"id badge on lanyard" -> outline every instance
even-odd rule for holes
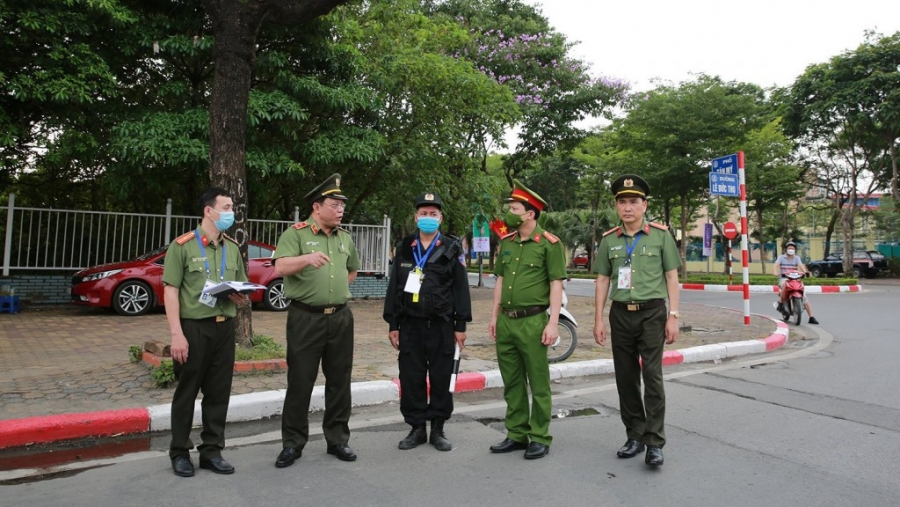
[[[215,307],[218,299],[207,292],[218,284],[210,280],[210,269],[204,246],[201,241],[199,231],[195,231],[195,237],[198,243],[201,255],[204,259],[207,280],[205,281],[203,289],[198,300],[200,303],[210,307]],[[223,242],[220,253],[221,259],[221,267],[219,271],[220,281],[224,281],[225,265],[226,254],[225,243]]]
[[[419,293],[424,280],[424,266],[429,256],[441,237],[439,232],[424,253],[420,255],[420,237],[413,248],[413,254],[416,265],[415,269],[409,273],[404,290],[406,292],[412,294],[412,303],[419,303]]]
[[[629,247],[626,240],[626,254],[627,256],[625,265],[619,268],[617,280],[617,289],[632,289],[632,269],[631,265],[632,261],[632,254],[637,244],[642,233],[640,230],[635,236],[631,246]]]

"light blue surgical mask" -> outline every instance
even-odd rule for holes
[[[214,221],[215,226],[220,232],[224,231],[228,229],[233,225],[234,221],[234,211],[223,211],[215,210],[215,208],[211,208],[219,214],[219,219]]]
[[[429,234],[434,233],[439,228],[440,222],[439,218],[433,217],[425,216],[417,217],[417,225],[420,231]]]

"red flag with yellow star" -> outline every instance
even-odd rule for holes
[[[499,219],[492,219],[489,223],[490,229],[500,237],[506,236],[509,232],[506,224],[503,220]]]

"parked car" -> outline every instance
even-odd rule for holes
[[[883,271],[888,271],[888,263],[886,258],[880,253],[876,251],[864,251],[860,250],[853,253],[853,260],[852,275],[858,278],[862,277],[873,278]],[[811,262],[806,266],[813,276],[820,277],[826,276],[831,277],[843,272],[842,254],[830,254],[825,259]]]
[[[587,269],[589,260],[588,256],[584,253],[574,256],[572,261],[575,268]]]
[[[121,315],[136,316],[146,314],[151,308],[164,304],[163,286],[162,279],[166,247],[161,247],[138,257],[134,260],[96,266],[80,271],[73,276],[70,292],[73,304],[111,308]],[[266,290],[253,291],[250,296],[252,303],[260,303],[269,310],[278,311],[286,310],[290,303],[284,296],[282,279],[275,271],[270,259],[276,247],[263,243],[250,241],[248,245],[249,270],[248,277],[251,282],[267,286]]]

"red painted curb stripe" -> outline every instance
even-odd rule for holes
[[[150,450],[150,436],[137,436],[115,441],[102,443],[86,447],[76,447],[64,449],[54,449],[35,454],[31,448],[24,448],[21,452],[12,451],[9,455],[0,457],[0,471],[8,471],[26,468],[34,468],[43,469],[64,464],[113,457]]]
[[[822,286],[820,290],[824,293],[840,292],[840,287],[838,286]]]
[[[766,338],[762,340],[766,345],[766,350],[767,352],[778,348],[784,345],[786,341],[786,336],[779,333],[775,333]]]
[[[401,385],[400,384],[400,380],[397,378],[391,380],[397,386],[398,390],[398,400],[399,398],[399,397],[402,393]]]
[[[861,287],[858,285],[853,285],[849,286],[849,292],[859,292]]]
[[[57,415],[7,420],[0,421],[0,448],[14,447],[37,443],[47,443],[80,438],[149,432],[150,418],[148,410],[143,408]]]
[[[457,393],[463,392],[483,390],[485,389],[486,379],[484,374],[475,372],[459,373],[457,376],[455,391]]]
[[[663,358],[662,362],[663,366],[667,366],[671,365],[682,364],[684,360],[684,356],[680,352],[676,350],[677,351],[664,351]]]
[[[689,290],[704,290],[705,288],[705,284],[697,284],[686,283],[682,284],[682,289]]]

